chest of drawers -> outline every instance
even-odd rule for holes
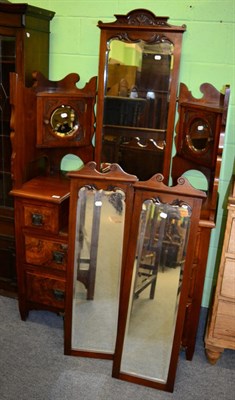
[[[228,212],[221,257],[214,297],[212,306],[210,311],[205,338],[205,346],[207,358],[211,364],[215,364],[219,358],[224,349],[235,349],[235,181],[234,179],[232,191],[228,201]]]
[[[68,236],[67,231],[69,208],[69,182],[66,178],[44,177],[38,177],[27,182],[19,189],[14,189],[12,193],[15,199],[15,219],[17,262],[17,270],[19,293],[19,306],[21,317],[24,321],[27,317],[29,310],[34,309],[45,309],[57,312],[64,312],[67,259],[68,247]]]

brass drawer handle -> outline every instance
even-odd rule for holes
[[[64,263],[65,255],[63,252],[58,251],[54,251],[53,254],[53,261],[58,264],[62,264]]]
[[[54,289],[53,292],[53,294],[56,299],[56,300],[61,301],[63,301],[65,296],[65,295],[64,291],[56,289]]]
[[[32,225],[37,226],[42,226],[43,224],[43,215],[42,215],[38,213],[33,213],[32,216]]]

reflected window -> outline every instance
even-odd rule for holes
[[[141,127],[157,129],[166,129],[167,121],[170,81],[171,70],[173,55],[173,45],[168,41],[156,43],[148,44],[141,40],[137,43],[128,43],[117,40],[111,40],[109,53],[107,78],[104,120],[104,124]]]

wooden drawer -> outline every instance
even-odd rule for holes
[[[55,278],[41,275],[30,271],[26,271],[25,275],[26,283],[26,297],[27,301],[30,301],[36,303],[54,307],[63,310],[65,303],[65,280],[59,277]]]
[[[230,234],[228,243],[228,247],[227,251],[230,253],[231,253],[235,254],[235,213],[231,213],[231,221]]]
[[[225,257],[224,264],[223,279],[221,285],[221,295],[228,298],[235,300],[235,260],[231,258],[227,257]]]
[[[54,233],[58,233],[59,229],[59,208],[57,205],[53,205],[43,206],[23,203],[23,223],[25,227],[31,227],[48,232]]]
[[[235,303],[231,302],[219,301],[214,330],[214,337],[219,338],[225,339],[226,338],[231,340],[234,341],[235,335]]]
[[[219,300],[218,304],[218,308],[217,313],[221,315],[226,315],[233,318],[235,321],[235,302],[227,301],[223,301]]]
[[[66,270],[67,260],[67,252],[68,246],[66,242],[62,242],[44,238],[31,236],[25,234],[25,259],[26,263],[42,267],[46,267],[64,271]]]

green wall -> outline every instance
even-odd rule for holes
[[[180,81],[185,83],[190,89],[195,97],[201,97],[199,87],[203,82],[209,82],[219,90],[226,84],[231,85],[231,93],[225,142],[219,185],[219,202],[216,228],[213,231],[211,239],[202,305],[208,307],[215,268],[218,264],[221,248],[222,229],[225,221],[225,209],[224,205],[229,182],[234,168],[235,142],[235,37],[235,0],[167,0],[142,1],[132,0],[105,0],[101,1],[93,0],[30,0],[29,4],[57,12],[51,23],[50,70],[50,79],[55,80],[61,79],[70,72],[78,72],[81,78],[78,86],[83,87],[90,77],[98,74],[99,37],[100,32],[97,26],[98,19],[104,22],[114,21],[114,14],[125,14],[134,8],[146,8],[160,16],[170,16],[169,23],[177,25],[187,24],[187,29],[184,33],[180,76]],[[12,3],[20,3],[13,0]]]

